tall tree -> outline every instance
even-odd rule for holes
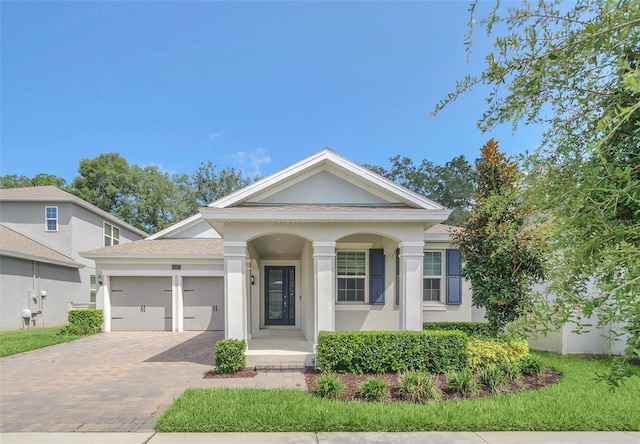
[[[498,150],[498,143],[492,139],[481,149],[481,156],[476,160],[474,201],[465,229],[452,231],[453,243],[458,246],[465,265],[461,273],[471,284],[473,292],[473,306],[486,309],[486,318],[495,337],[510,323],[532,310],[531,286],[544,275],[541,242],[532,231],[525,228],[529,215],[527,207],[522,204],[518,188],[519,184],[517,165]]]
[[[498,2],[485,18],[475,17],[476,3],[472,4],[467,44],[470,49],[474,26],[481,25],[489,34],[499,32],[494,41],[494,51],[486,55],[486,66],[479,75],[466,77],[456,85],[456,89],[435,107],[436,113],[456,98],[478,84],[490,85],[491,90],[487,98],[488,107],[479,119],[479,127],[486,129],[510,121],[516,130],[520,123],[541,123],[547,128],[542,145],[528,161],[528,198],[542,222],[546,222],[550,232],[551,286],[555,304],[542,303],[540,314],[536,321],[568,320],[597,314],[599,325],[615,325],[614,332],[628,332],[627,356],[640,356],[640,195],[640,72],[638,64],[640,49],[640,3],[632,0],[580,0],[569,3],[556,0],[541,0],[534,3],[513,4],[504,12]],[[611,381],[615,384],[615,367]]]
[[[241,171],[234,168],[223,168],[220,172],[216,171],[217,166],[210,161],[206,163],[202,162],[191,178],[195,195],[195,199],[199,206],[204,206],[220,198],[253,182],[254,180],[244,177]]]
[[[464,156],[458,156],[447,162],[444,166],[435,164],[427,159],[423,159],[420,164],[416,166],[412,159],[398,155],[388,159],[391,165],[388,170],[380,166],[364,165],[369,169],[411,190],[453,210],[445,224],[463,226],[468,215],[473,192],[473,168]]]
[[[22,175],[9,174],[0,176],[0,188],[15,188],[39,186],[51,185],[64,190],[66,186],[66,179],[54,175],[43,173],[39,173],[32,178]]]

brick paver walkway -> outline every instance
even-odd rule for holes
[[[223,332],[110,332],[75,341],[0,359],[0,432],[43,432],[152,431],[159,415],[188,387],[278,387],[305,388],[304,375],[300,372],[287,371],[260,373],[254,378],[204,379],[204,374],[212,368],[212,354],[215,342],[223,337]]]

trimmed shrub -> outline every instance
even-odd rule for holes
[[[404,399],[409,402],[418,403],[425,403],[432,400],[439,400],[442,396],[442,392],[437,386],[435,376],[426,372],[420,371],[407,371],[400,376],[400,391]]]
[[[317,381],[317,385],[314,393],[319,396],[330,399],[339,399],[343,392],[345,388],[344,384],[334,375],[327,374],[319,377]]]
[[[79,335],[83,336],[92,335],[98,333],[102,330],[103,320],[103,311],[98,309],[87,309],[85,310],[72,310],[68,312],[68,325],[61,328],[59,334],[64,335]]]
[[[468,345],[468,363],[470,368],[475,369],[488,366],[499,366],[507,364],[515,364],[529,354],[529,347],[526,339],[516,338],[506,338],[502,339],[470,339]]]
[[[214,371],[218,373],[231,373],[242,369],[246,367],[246,355],[245,357],[246,344],[246,340],[230,339],[220,340],[215,344],[214,358],[215,366]]]
[[[533,375],[538,374],[542,371],[543,365],[542,360],[537,356],[532,355],[528,355],[522,359],[518,362],[519,369],[522,374],[529,375]]]
[[[479,386],[471,370],[469,369],[465,369],[460,371],[451,371],[446,373],[445,375],[449,386],[454,393],[464,396],[469,396],[479,391]]]
[[[506,384],[507,380],[503,372],[497,366],[493,365],[489,366],[483,367],[478,370],[477,375],[479,381],[481,385],[495,393],[499,391],[501,387],[502,387]]]
[[[457,331],[369,331],[347,332],[329,332],[323,331],[318,334],[317,357],[317,368],[323,372],[332,371],[357,373],[383,373],[391,371],[422,370],[434,373],[443,373],[449,370],[461,370],[467,366],[467,334]]]
[[[378,401],[390,398],[389,397],[388,388],[387,382],[382,379],[378,377],[372,377],[359,384],[359,392],[362,397],[368,400],[374,401]]]
[[[489,338],[490,336],[489,324],[486,322],[423,322],[423,330],[452,330],[463,331],[471,338]]]

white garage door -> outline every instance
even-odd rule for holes
[[[224,295],[224,285],[222,277],[185,277],[183,281],[184,321],[184,330],[192,330],[196,331],[211,330],[224,330],[224,311],[223,307]]]
[[[111,304],[112,330],[141,330],[145,331],[154,330],[172,330],[172,291],[171,278],[167,277],[112,277],[110,290]]]

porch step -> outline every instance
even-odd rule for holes
[[[255,368],[258,373],[263,372],[295,372],[299,371],[302,372],[305,370],[305,363],[300,361],[274,361],[270,362],[266,362],[256,363]]]

